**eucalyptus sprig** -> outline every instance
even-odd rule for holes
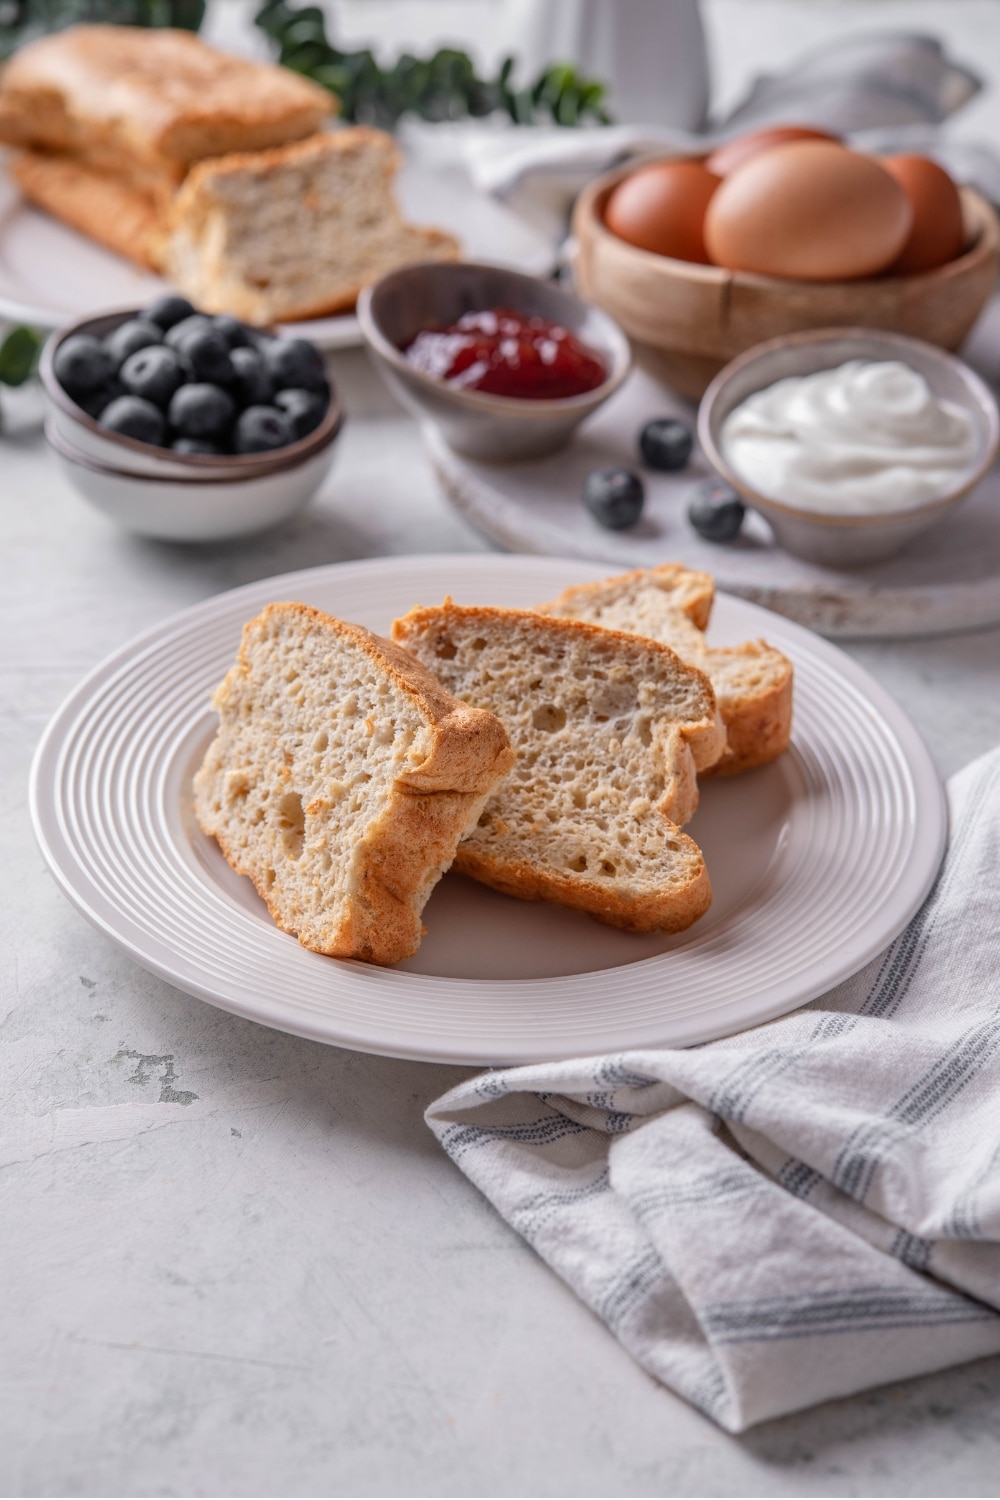
[[[45,341],[44,335],[27,326],[15,326],[0,341],[0,384],[16,388],[24,384],[35,374],[41,349]]]
[[[611,119],[604,107],[605,84],[584,78],[570,65],[557,64],[545,69],[531,85],[519,88],[514,78],[516,59],[507,56],[494,79],[480,78],[467,52],[444,47],[425,60],[404,52],[390,67],[381,68],[370,48],[346,53],[333,45],[327,37],[325,14],[317,4],[295,8],[280,0],[270,0],[256,16],[256,23],[276,44],[280,63],[324,86],[339,98],[341,119],[391,128],[408,112],[436,122],[489,115],[502,110],[517,124],[533,124],[545,119],[570,128],[589,118],[607,124]]]

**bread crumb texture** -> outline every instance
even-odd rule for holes
[[[677,825],[692,816],[697,802],[696,771],[717,759],[726,744],[709,682],[666,647],[618,632],[525,611],[460,607],[447,602],[439,608],[417,608],[394,623],[393,637],[418,655],[452,693],[497,715],[506,727],[518,756],[513,771],[488,801],[476,827],[461,843],[455,868],[516,897],[551,900],[582,909],[612,925],[636,931],[685,929],[709,907],[712,891],[700,849]]]
[[[422,935],[421,913],[434,885],[452,861],[462,834],[474,828],[489,795],[515,762],[507,734],[494,715],[454,699],[410,654],[363,629],[297,603],[271,605],[245,627],[237,660],[213,697],[221,724],[194,782],[196,815],[205,834],[215,837],[232,868],[250,877],[278,925],[318,953],[390,964],[414,953]]]
[[[193,169],[171,206],[167,232],[159,251],[164,269],[199,307],[208,312],[225,311],[254,324],[316,316],[351,308],[362,288],[398,266],[414,261],[454,259],[459,251],[455,240],[439,231],[405,224],[394,201],[392,181],[400,159],[391,136],[366,126],[323,133],[278,150],[231,155],[201,163]]]
[[[704,636],[715,594],[711,576],[673,563],[656,568],[639,570],[595,583],[576,586],[539,608],[542,613],[585,621],[636,634],[669,646],[685,661],[703,671],[711,681],[727,735],[727,751],[703,775],[731,775],[770,762],[786,750],[791,740],[793,668],[787,656],[760,639],[732,647],[709,647]]]

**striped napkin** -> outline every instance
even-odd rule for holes
[[[952,837],[940,878],[921,911],[886,952],[851,980],[787,1018],[700,1048],[640,1052],[490,1072],[451,1091],[428,1109],[427,1121],[454,1162],[604,1322],[647,1371],[732,1432],[815,1403],[1000,1351],[1000,756],[997,749],[949,783]]]

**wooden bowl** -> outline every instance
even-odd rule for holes
[[[640,250],[608,231],[603,219],[610,191],[637,166],[633,164],[598,178],[578,196],[571,223],[576,244],[573,276],[582,296],[607,312],[633,339],[637,359],[680,394],[697,400],[724,364],[754,345],[786,334],[838,326],[864,327],[901,333],[952,350],[963,341],[995,287],[1000,256],[1000,223],[987,201],[971,189],[961,188],[967,234],[966,249],[960,256],[935,271],[906,277],[884,276],[844,282],[810,282],[768,277],[682,261]]]

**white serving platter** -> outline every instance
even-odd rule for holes
[[[54,717],[37,751],[31,782],[31,810],[40,846],[62,889],[85,916],[140,964],[189,993],[241,1016],[328,1044],[408,1058],[480,1065],[529,1062],[612,1050],[696,1043],[768,1020],[816,997],[875,957],[915,913],[936,875],[947,837],[944,792],[925,747],[903,712],[865,672],[828,642],[745,601],[723,596],[716,603],[709,639],[721,644],[764,635],[794,660],[796,697],[793,746],[778,762],[742,776],[704,783],[701,806],[688,830],[703,848],[716,895],[709,913],[684,935],[630,935],[556,906],[520,902],[447,874],[424,911],[427,936],[415,957],[394,970],[318,956],[275,927],[249,881],[234,874],[192,818],[191,778],[216,727],[208,696],[234,659],[242,625],[269,601],[298,599],[384,632],[396,614],[451,593],[459,602],[526,607],[605,570],[576,560],[463,555],[392,558],[328,566],[259,581],[202,603],[145,633],[92,671]]]
[[[52,330],[98,312],[141,306],[167,290],[165,281],[107,250],[28,203],[0,167],[0,317]],[[549,238],[499,202],[475,190],[463,173],[404,165],[395,184],[402,211],[413,223],[432,225],[455,234],[465,258],[501,264],[532,275],[548,275],[555,261],[555,247]],[[287,330],[328,350],[359,346],[362,341],[356,317],[352,313],[288,324]]]
[[[643,468],[637,454],[637,438],[643,424],[655,416],[678,416],[694,428],[696,408],[670,393],[651,373],[637,367],[616,395],[576,431],[566,449],[546,459],[501,465],[473,461],[452,452],[434,428],[425,427],[426,446],[436,474],[452,504],[479,530],[510,551],[600,560],[616,571],[672,561],[712,572],[720,588],[753,601],[832,637],[909,636],[978,628],[1000,622],[1000,468],[995,467],[977,489],[938,525],[888,562],[848,571],[816,566],[793,557],[776,546],[766,521],[750,512],[738,541],[722,546],[703,541],[689,526],[684,512],[692,487],[713,472],[697,446],[689,468],[679,474],[659,474]],[[590,470],[611,465],[632,468],[643,480],[648,500],[637,526],[619,533],[602,528],[581,505],[582,483]]]

